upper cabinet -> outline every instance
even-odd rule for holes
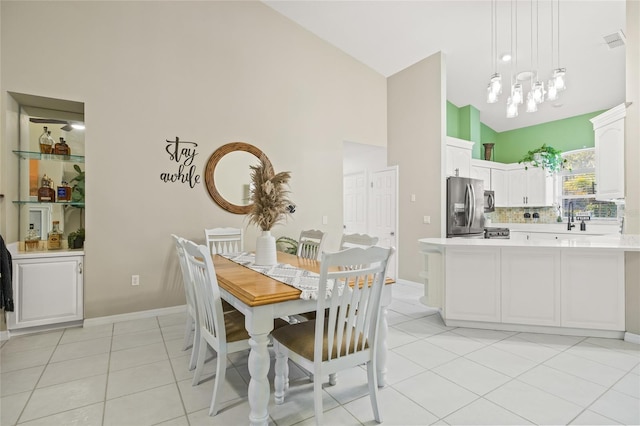
[[[604,200],[621,199],[625,197],[624,174],[624,133],[626,110],[625,104],[621,104],[591,119],[595,134],[596,170],[596,200]]]
[[[469,141],[464,140],[451,137],[446,137],[446,176],[450,176],[471,177],[471,166],[472,150],[474,143]]]
[[[516,164],[507,172],[508,188],[508,205],[511,207],[536,207],[551,206],[553,203],[553,177],[548,175],[544,169],[535,167],[527,167],[524,165]]]

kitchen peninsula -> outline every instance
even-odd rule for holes
[[[430,306],[439,308],[446,325],[450,326],[616,338],[623,338],[625,329],[625,288],[624,251],[640,251],[640,235],[612,235],[555,239],[492,239],[428,238],[419,240],[420,250],[425,256],[425,270],[420,274],[425,280],[425,297],[422,301]]]

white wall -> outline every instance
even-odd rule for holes
[[[399,227],[398,240],[399,278],[417,282],[423,281],[418,274],[424,267],[417,240],[421,238],[442,236],[442,213],[444,198],[442,155],[443,143],[446,133],[446,70],[444,53],[437,53],[389,77],[387,86],[388,118],[388,165],[399,165]],[[424,215],[431,217],[431,224],[423,224]],[[411,194],[415,194],[415,202],[411,200]]]
[[[195,164],[200,175],[209,156],[217,147],[232,141],[246,141],[266,152],[276,171],[292,171],[291,196],[298,209],[286,225],[276,227],[273,234],[298,237],[300,229],[312,227],[330,232],[328,244],[337,247],[342,229],[342,142],[346,140],[382,146],[386,144],[386,79],[258,2],[1,2],[2,60],[2,123],[7,123],[7,91],[85,102],[86,127],[86,221],[85,316],[89,318],[182,304],[184,299],[169,235],[173,233],[202,241],[204,227],[246,225],[244,217],[223,212],[208,195],[202,182],[192,189],[188,185],[160,182],[160,173],[178,169],[165,152],[166,139],[198,142]],[[14,141],[2,130],[2,156],[10,152]],[[252,250],[257,233],[252,226],[246,231],[246,247]],[[131,287],[130,275],[140,274],[141,286]],[[329,225],[320,224],[323,214],[329,217]]]

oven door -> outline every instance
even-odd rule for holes
[[[485,213],[494,212],[495,206],[495,198],[494,191],[485,190],[484,193],[484,211]]]

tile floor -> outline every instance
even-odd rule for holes
[[[437,314],[418,303],[423,288],[409,282],[394,285],[394,299],[389,312],[388,386],[379,392],[384,425],[474,424],[499,425],[545,424],[640,425],[640,346],[618,340],[445,327]],[[0,356],[1,425],[166,425],[242,425],[248,421],[247,386],[247,353],[232,355],[225,385],[223,410],[214,418],[207,415],[214,379],[212,362],[208,362],[207,380],[195,387],[191,387],[191,374],[187,369],[189,353],[181,351],[184,315],[170,315],[86,328],[73,328],[14,338],[1,343]],[[339,374],[337,385],[324,388],[325,425],[375,425],[367,393],[365,369],[359,367]],[[300,370],[291,366],[291,389],[283,406],[269,405],[273,425],[313,425],[312,385]]]

